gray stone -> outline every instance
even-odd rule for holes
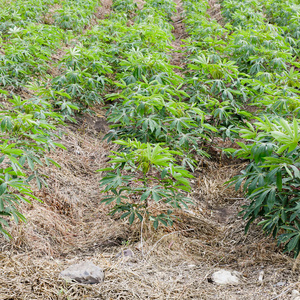
[[[279,286],[280,287],[286,285],[286,282],[284,281],[283,281],[276,283],[275,286]]]
[[[116,258],[125,257],[133,257],[134,255],[133,251],[130,249],[125,249],[127,250],[123,250],[116,255]]]
[[[103,269],[100,268],[90,261],[87,261],[72,265],[65,270],[60,273],[61,277],[67,280],[74,280],[80,283],[87,284],[93,284],[100,283],[104,281],[104,273]]]

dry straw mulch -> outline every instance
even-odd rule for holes
[[[134,224],[131,228],[125,223],[107,215],[108,209],[100,203],[101,197],[99,185],[100,174],[94,171],[104,166],[112,146],[101,141],[102,133],[95,130],[96,124],[100,117],[85,117],[79,121],[78,125],[63,129],[66,134],[62,137],[67,149],[50,155],[63,167],[59,170],[53,167],[42,170],[49,176],[49,187],[35,193],[45,202],[23,207],[29,222],[17,227],[12,224],[12,232],[14,239],[10,242],[0,239],[1,252],[0,257],[0,299],[194,299],[289,299],[292,290],[298,288],[298,271],[292,272],[293,260],[289,257],[281,254],[272,240],[263,236],[258,228],[253,227],[246,237],[243,232],[244,221],[237,215],[240,205],[246,201],[231,188],[226,190],[223,184],[243,167],[239,164],[225,164],[204,162],[196,173],[193,182],[193,198],[196,205],[189,210],[177,213],[178,219],[172,228],[160,228],[155,232],[149,224]],[[105,270],[105,283],[90,286],[66,282],[59,277],[59,273],[69,265],[84,260],[91,260]],[[242,285],[225,287],[215,285],[209,281],[211,273],[220,268],[232,269],[243,273]],[[115,259],[116,253],[129,246],[136,255],[131,258]],[[258,276],[263,269],[264,279],[263,283],[258,282]]]

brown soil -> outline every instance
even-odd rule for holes
[[[143,9],[145,2],[146,1],[140,0],[134,0],[135,4],[136,3],[139,10]]]
[[[112,4],[112,0],[101,0],[101,3],[102,5],[98,7],[97,12],[95,14],[97,19],[102,19],[106,18],[106,16],[110,14]]]
[[[155,232],[149,224],[134,224],[131,228],[125,222],[107,216],[107,208],[100,203],[101,196],[98,182],[101,176],[96,170],[104,166],[111,146],[101,141],[102,133],[97,132],[95,125],[99,117],[86,116],[80,120],[78,125],[67,128],[63,141],[68,150],[51,154],[51,157],[61,164],[62,169],[48,168],[44,170],[50,178],[48,187],[36,193],[43,199],[44,204],[35,203],[30,207],[23,207],[29,221],[19,226],[12,225],[14,239],[9,243],[0,237],[1,254],[0,259],[1,272],[0,277],[1,288],[0,299],[193,299],[271,299],[284,292],[278,299],[288,299],[291,291],[298,288],[298,274],[292,272],[293,260],[289,257],[281,254],[272,240],[263,236],[258,228],[253,227],[246,237],[243,232],[244,221],[237,217],[238,210],[245,201],[242,196],[231,189],[225,189],[223,183],[240,170],[241,166],[212,164],[199,170],[193,182],[193,197],[195,205],[188,210],[177,213],[178,219],[172,228],[160,228]],[[82,260],[90,260],[105,269],[106,277],[104,283],[90,286],[66,282],[59,277],[59,272],[71,264]],[[234,270],[241,273],[243,279],[240,286],[219,286],[210,282],[211,273],[221,268]],[[115,257],[119,250],[129,248],[135,253],[135,257],[116,259]],[[260,271],[264,271],[264,282],[257,282]]]
[[[48,11],[44,17],[44,23],[49,25],[53,25],[54,23],[53,15],[54,16],[57,10],[58,11],[61,7],[61,5],[57,4],[55,4],[51,6]]]
[[[52,153],[51,157],[61,165],[61,169],[50,167],[42,170],[49,176],[49,187],[35,193],[43,200],[44,204],[34,202],[31,206],[23,206],[28,222],[19,226],[12,225],[13,240],[9,242],[0,237],[0,266],[2,271],[0,275],[0,299],[195,299],[272,299],[283,293],[278,299],[289,299],[291,291],[298,288],[298,269],[292,273],[293,260],[288,256],[281,254],[272,239],[264,237],[258,228],[252,227],[246,237],[243,232],[244,222],[237,214],[240,207],[246,200],[231,188],[226,190],[223,184],[244,166],[234,163],[230,164],[207,163],[205,168],[200,165],[192,181],[193,189],[192,197],[195,203],[189,210],[177,213],[178,219],[172,228],[160,228],[155,232],[149,224],[134,224],[131,228],[124,222],[107,215],[108,208],[100,203],[101,197],[99,182],[101,174],[94,171],[105,166],[109,152],[114,146],[107,144],[101,140],[107,128],[102,116],[104,112],[98,107],[96,116],[85,116],[79,119],[77,124],[63,129],[66,133],[61,142],[66,145],[67,150]],[[71,264],[82,260],[90,260],[105,269],[106,277],[104,283],[90,286],[66,282],[59,277],[59,272]],[[231,269],[241,273],[243,279],[240,286],[219,286],[210,282],[210,274],[220,268]],[[115,259],[116,254],[129,247],[134,251],[135,256],[131,258]],[[264,271],[264,282],[257,282],[260,271]]]
[[[171,42],[172,50],[171,57],[172,55],[171,64],[177,66],[178,66],[182,68],[186,65],[185,60],[186,55],[185,52],[185,48],[183,47],[184,43],[183,44],[182,39],[186,38],[188,36],[186,32],[185,33],[185,28],[183,23],[182,20],[182,15],[181,15],[183,11],[182,4],[181,0],[175,0],[177,12],[172,18],[172,24],[174,28],[172,32],[175,38],[175,40]],[[177,70],[175,69],[180,75],[182,72],[181,70]]]
[[[221,6],[218,0],[209,0],[209,2],[208,2],[210,7],[207,12],[210,16],[211,18],[216,19],[218,23],[223,24],[223,18],[221,14]]]

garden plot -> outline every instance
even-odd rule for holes
[[[225,1],[221,3],[202,1],[116,1],[74,0],[56,1],[34,1],[1,1],[0,27],[1,159],[0,211],[1,231],[12,240],[1,239],[1,298],[6,299],[179,299],[286,299],[298,288],[297,261],[293,260],[299,253],[298,197],[299,173],[298,167],[299,55],[297,1],[286,1],[285,6],[271,0],[263,4],[254,1]],[[85,285],[65,282],[58,274],[69,265],[84,260],[90,260],[105,269],[106,279],[101,285]],[[239,276],[239,285],[216,285],[211,274],[221,269],[236,271]],[[120,250],[132,249],[134,256],[119,256]],[[235,185],[225,188],[224,184],[229,181]],[[279,241],[265,236],[263,231]],[[249,234],[244,235],[245,226]]]

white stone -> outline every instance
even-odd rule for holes
[[[239,277],[237,276],[241,275],[239,273],[235,271],[224,270],[220,270],[216,272],[215,271],[212,275],[212,281],[218,284],[228,284],[235,285],[240,283]]]
[[[264,275],[264,271],[262,271],[264,270],[260,271],[258,280],[261,282],[263,282]]]
[[[300,300],[300,294],[297,290],[293,290],[292,293],[292,300]]]
[[[92,284],[99,283],[104,281],[104,271],[90,261],[87,261],[72,265],[65,270],[60,273],[61,277],[67,280],[74,280],[81,283],[88,284]]]
[[[285,281],[281,281],[277,283],[276,282],[275,286],[280,286],[278,287],[286,285],[286,282]]]

